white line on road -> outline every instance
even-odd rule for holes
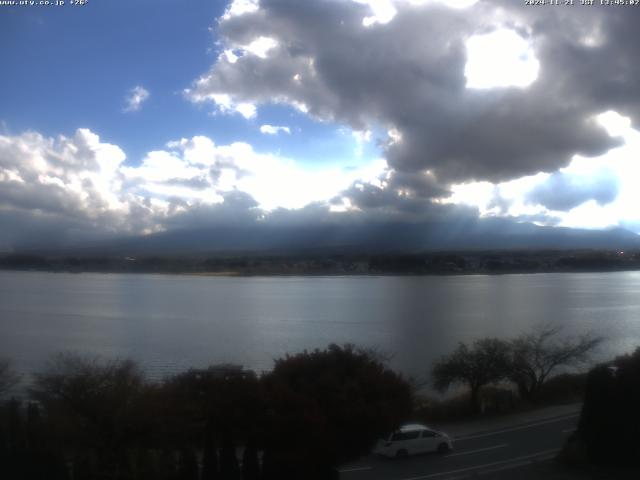
[[[494,431],[486,433],[475,435],[459,437],[455,437],[455,441],[462,441],[472,439],[480,438],[493,435],[524,429],[535,427],[541,425],[562,421],[570,418],[579,416],[579,414],[577,413],[557,418],[528,424]]]
[[[498,445],[484,448],[467,451],[446,455],[445,458],[453,457],[471,454],[501,448],[508,446],[508,444],[502,444]]]
[[[342,469],[339,470],[340,473],[356,472],[357,471],[371,470],[373,468],[370,466],[365,466],[361,467],[357,467]]]
[[[494,473],[524,466],[529,465],[535,462],[539,462],[552,459],[557,451],[553,451],[555,452],[551,453],[534,458],[536,459],[525,460],[514,463],[508,465],[495,467],[488,470],[484,470],[479,472],[480,475],[484,475]],[[454,480],[452,479],[446,479],[449,480]]]
[[[468,467],[460,469],[414,477],[405,478],[401,480],[421,480],[459,473],[491,467],[501,465],[503,465],[516,462],[516,466],[523,465],[522,461],[552,454],[558,452],[557,448],[552,450],[547,450],[523,456],[517,457],[507,460],[493,462],[485,464]]]
[[[565,433],[574,432],[575,430],[575,428],[571,428],[569,429],[565,429],[561,431],[561,433]]]

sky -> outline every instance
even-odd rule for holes
[[[636,44],[640,6],[582,6],[579,1],[533,7],[514,0],[140,0],[107,0],[0,2],[0,176],[0,251],[35,243],[56,246],[117,237],[199,228],[225,229],[238,224],[296,225],[457,222],[461,219],[502,218],[541,225],[596,229],[622,227],[640,234],[640,158],[640,88],[640,64]]]

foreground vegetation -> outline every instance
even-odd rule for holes
[[[188,371],[154,383],[147,380],[133,361],[92,359],[69,353],[55,356],[30,382],[27,399],[0,402],[0,460],[4,478],[13,479],[241,480],[338,479],[337,467],[368,453],[377,439],[409,420],[430,422],[458,419],[469,415],[512,411],[525,405],[580,399],[585,389],[585,374],[556,373],[562,368],[582,365],[601,340],[593,336],[563,337],[558,328],[545,326],[506,342],[493,338],[480,339],[469,345],[462,343],[432,368],[433,385],[443,390],[457,382],[469,388],[463,396],[435,402],[419,392],[416,384],[387,368],[382,353],[346,345],[292,355],[276,360],[273,370],[260,376],[237,365],[220,365]],[[639,350],[632,359],[618,358],[612,375],[611,365],[598,367],[588,375],[587,398],[580,429],[583,448],[590,452],[592,442],[602,438],[603,428],[624,428],[624,413],[612,424],[605,422],[605,402],[619,400],[626,410],[637,402]],[[20,379],[6,362],[0,362],[0,398],[7,396]],[[612,398],[602,392],[614,390]]]
[[[640,377],[640,347],[631,354],[619,356],[611,362],[601,364],[591,369],[587,375],[586,390],[578,428],[569,440],[560,458],[567,464],[583,468],[591,467],[640,470],[639,462],[640,454]],[[617,478],[617,475],[611,474],[608,478]]]
[[[553,325],[543,325],[510,341],[494,338],[485,338],[476,340],[470,345],[461,342],[453,353],[442,358],[434,365],[432,372],[435,387],[443,392],[456,382],[465,385],[469,391],[469,407],[472,412],[477,413],[483,411],[481,389],[487,385],[499,383],[510,383],[515,387],[521,399],[531,402],[540,400],[541,391],[554,372],[559,370],[586,364],[592,352],[602,343],[603,339],[592,334],[586,334],[576,337],[560,336],[561,328]]]
[[[336,466],[367,453],[381,434],[394,430],[412,413],[412,390],[409,383],[367,353],[349,345],[342,347],[331,345],[328,349],[302,353],[277,360],[272,371],[260,377],[241,367],[226,365],[188,371],[155,384],[146,381],[136,365],[128,360],[100,361],[69,354],[59,355],[42,371],[36,374],[26,406],[15,400],[9,401],[0,412],[0,463],[5,479],[164,479],[168,480],[225,479],[328,479],[337,477]],[[242,446],[240,463],[236,448]]]

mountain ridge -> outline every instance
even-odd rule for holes
[[[83,243],[61,248],[32,247],[13,250],[19,252],[60,256],[117,256],[164,255],[179,256],[229,254],[281,254],[300,252],[333,252],[381,254],[389,253],[393,254],[449,251],[518,250],[577,250],[584,249],[609,250],[640,249],[640,236],[622,228],[594,230],[541,226],[530,223],[520,223],[507,219],[490,218],[456,223],[439,222],[419,223],[381,222],[374,224],[349,224],[329,223],[303,227],[262,224],[255,224],[239,226],[227,225],[221,228],[179,229],[142,236],[121,237],[89,244]]]

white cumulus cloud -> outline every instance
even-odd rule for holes
[[[290,134],[291,132],[290,128],[286,126],[277,126],[266,124],[265,124],[260,127],[260,132],[264,134],[272,135],[276,135],[281,132],[285,133]]]
[[[101,141],[100,137],[88,129],[78,129],[73,136],[46,137],[36,132],[26,132],[19,135],[0,135],[0,250],[34,239],[45,238],[52,245],[120,235],[152,233],[170,228],[177,215],[186,215],[190,212],[200,212],[203,216],[193,215],[193,228],[201,221],[215,221],[204,212],[222,209],[229,218],[239,218],[248,212],[256,211],[266,215],[280,209],[291,210],[304,208],[311,204],[322,205],[329,212],[331,201],[356,182],[379,177],[388,168],[383,159],[355,169],[328,167],[307,168],[288,158],[273,154],[257,152],[249,143],[240,142],[219,146],[210,137],[198,136],[172,141],[160,148],[146,153],[140,162],[126,162],[126,154],[119,146]]]
[[[150,92],[142,86],[134,86],[128,93],[125,99],[125,112],[132,112],[139,111],[141,108],[143,103],[148,100],[150,96]]]
[[[127,178],[135,181],[138,194],[153,194],[161,198],[179,197],[186,201],[220,202],[226,192],[241,191],[253,197],[261,209],[270,210],[278,208],[297,209],[314,202],[327,202],[359,179],[371,176],[371,165],[356,169],[344,169],[337,167],[319,168],[311,170],[302,167],[293,160],[275,155],[256,152],[250,144],[238,141],[228,145],[216,145],[209,137],[197,136],[190,139],[168,142],[167,149],[148,153],[139,167],[123,167],[122,172]],[[379,162],[375,164],[377,174],[384,167]]]

